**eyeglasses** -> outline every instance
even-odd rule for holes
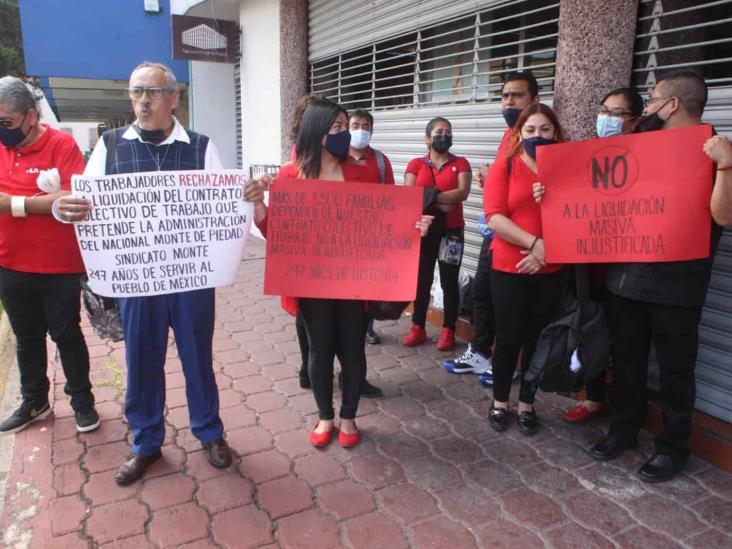
[[[145,93],[152,99],[159,99],[163,93],[170,93],[176,91],[175,88],[167,87],[136,87],[127,89],[130,98],[135,99],[141,99]]]
[[[664,96],[660,97],[649,97],[644,100],[644,104],[647,108],[651,103],[662,100],[666,99],[670,99],[675,97],[677,96]]]
[[[630,116],[634,113],[621,109],[623,108],[615,108],[609,109],[603,105],[597,109],[597,114],[604,115],[608,115],[612,117],[620,118],[624,116]]]

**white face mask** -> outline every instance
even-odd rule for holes
[[[351,137],[350,146],[355,149],[363,149],[367,147],[370,143],[371,133],[365,130],[357,130],[351,130]]]

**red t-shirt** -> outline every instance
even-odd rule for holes
[[[447,161],[438,169],[433,166],[428,156],[412,159],[407,166],[404,174],[413,174],[416,178],[416,186],[423,187],[432,187],[436,186],[439,191],[448,191],[455,190],[458,186],[458,177],[459,173],[471,172],[470,164],[465,158],[450,155]],[[465,227],[462,203],[458,203],[446,215],[446,229]]]
[[[494,214],[502,214],[524,230],[536,236],[542,237],[540,206],[533,200],[532,186],[537,180],[537,174],[530,169],[519,156],[513,156],[511,162],[510,179],[508,171],[508,156],[503,155],[490,168],[484,190],[484,209],[487,221]],[[493,253],[492,266],[495,270],[512,273],[517,273],[516,265],[525,257],[521,253],[522,248],[505,241],[497,233],[491,245]],[[561,265],[548,264],[538,273],[551,273],[561,269]]]
[[[506,150],[509,145],[509,139],[513,136],[514,132],[514,128],[507,128],[503,136],[498,148],[496,152],[496,156],[494,162],[496,162],[502,157],[504,157],[511,152]]]
[[[50,214],[30,214],[26,217],[13,217],[9,213],[0,215],[0,267],[24,272],[57,274],[66,273],[81,273],[85,270],[79,250],[73,226],[60,223]],[[0,143],[0,191],[13,196],[30,196],[42,193],[36,183],[40,170],[57,169],[60,175],[62,190],[70,190],[71,175],[84,173],[84,160],[73,138],[69,135],[44,125],[47,129],[36,142],[20,149],[7,148]]]
[[[349,159],[351,163],[361,167],[368,172],[368,181],[380,182],[380,176],[381,176],[376,155],[371,147],[367,147],[364,152],[364,156],[358,160],[352,157]],[[384,158],[384,184],[393,184],[395,183],[393,171],[391,163],[387,156],[383,154]]]

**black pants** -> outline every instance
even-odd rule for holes
[[[89,376],[89,355],[80,326],[80,274],[44,274],[26,273],[0,268],[0,298],[17,341],[17,360],[20,372],[21,392],[24,400],[37,405],[45,404],[48,400],[49,382],[47,375],[47,365],[46,334],[48,333],[57,346],[66,379],[65,391],[71,398],[71,405],[74,410],[85,410],[94,403]]]
[[[611,388],[611,432],[629,442],[635,442],[638,432],[644,426],[646,413],[648,361],[651,344],[655,344],[660,373],[659,401],[664,419],[664,428],[654,439],[656,452],[669,455],[680,464],[684,464],[689,454],[688,440],[691,431],[692,415],[695,399],[695,369],[698,346],[698,327],[701,315],[701,308],[671,306],[635,301],[611,294],[608,304],[608,318],[613,339],[613,380]]]
[[[491,274],[492,294],[496,320],[496,343],[492,362],[494,380],[493,391],[495,400],[502,402],[508,401],[512,377],[520,353],[523,348],[521,383],[519,402],[533,404],[535,393],[524,381],[523,377],[533,356],[540,333],[555,317],[565,290],[567,278],[565,272],[529,275],[509,273],[493,270]]]
[[[366,361],[365,352],[365,331],[367,320],[362,301],[346,300],[300,298],[299,308],[307,335],[309,349],[308,372],[321,420],[334,420],[333,397],[333,362],[336,355],[342,367],[342,381],[340,417],[344,419],[354,419],[357,412],[361,381],[365,376]]]
[[[430,299],[430,292],[434,277],[434,267],[438,257],[440,243],[443,236],[456,235],[463,241],[463,228],[430,231],[423,239],[421,244],[416,298],[414,302],[413,324],[424,328]],[[443,291],[444,307],[443,326],[454,329],[456,324],[459,304],[459,291],[458,280],[460,268],[460,264],[454,265],[439,261],[440,282]]]
[[[481,248],[477,268],[474,276],[472,288],[473,296],[473,325],[475,334],[472,343],[472,349],[487,357],[491,356],[495,335],[495,317],[491,291],[491,275],[492,253],[490,249],[490,239],[484,239]]]
[[[306,328],[302,316],[299,312],[296,317],[296,323],[295,323],[298,342],[301,354],[301,372],[307,372],[309,357],[309,348]]]

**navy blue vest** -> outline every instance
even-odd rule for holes
[[[108,154],[112,154],[110,168],[107,175],[140,172],[186,170],[203,170],[205,166],[205,156],[209,138],[206,136],[185,129],[190,139],[190,144],[177,140],[170,144],[164,145],[156,145],[142,142],[136,138],[131,140],[122,138],[122,134],[129,128],[123,127],[110,130],[103,135],[104,143],[108,146],[111,132],[116,132],[116,146],[114,151],[108,150]]]

